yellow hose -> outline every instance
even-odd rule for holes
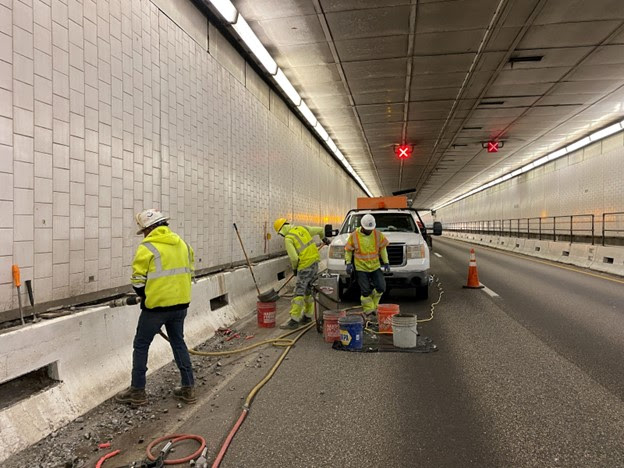
[[[315,326],[315,322],[308,324],[308,325],[292,331],[276,339],[280,339],[293,333],[299,331],[301,332],[293,339],[284,341],[292,341],[290,345],[286,346],[279,358],[264,378],[251,390],[246,399],[244,404],[244,408],[249,408],[253,399],[257,393],[272,377],[275,373],[277,369],[283,361],[293,345],[308,331]]]
[[[439,297],[437,301],[431,304],[430,311],[430,317],[426,319],[417,320],[417,323],[421,323],[430,321],[433,320],[435,307],[441,302],[444,291],[441,282],[438,277],[435,275],[433,277],[435,281],[439,291]]]
[[[292,330],[276,338],[264,340],[254,344],[245,347],[227,351],[221,351],[209,352],[199,351],[192,349],[187,349],[190,354],[201,356],[224,356],[244,352],[266,344],[271,344],[277,347],[289,347],[293,345],[299,337],[299,336],[295,339],[286,339],[286,337],[295,333],[303,330],[307,331],[316,322],[313,322],[306,326],[302,326],[294,330]],[[163,332],[159,330],[159,334],[169,342],[168,336]]]
[[[435,307],[441,302],[444,291],[441,282],[438,277],[434,275],[435,282],[437,287],[439,291],[439,297],[437,301],[431,304],[430,309],[430,318],[417,320],[417,323],[422,323],[430,321],[434,318]],[[392,334],[392,332],[380,332],[373,329],[369,328],[369,325],[376,322],[366,321],[364,330],[372,334],[381,335],[388,334]]]

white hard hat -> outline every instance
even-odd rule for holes
[[[136,234],[141,234],[144,230],[160,222],[166,221],[170,219],[170,218],[163,215],[163,213],[155,209],[148,209],[138,213],[135,217],[139,229]]]
[[[362,217],[360,225],[367,231],[372,231],[376,226],[376,222],[374,217],[370,214],[367,214]]]

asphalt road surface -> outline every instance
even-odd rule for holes
[[[461,289],[466,282],[470,244],[435,238],[431,267],[445,291],[431,321],[418,324],[421,335],[430,337],[440,349],[433,353],[350,353],[334,350],[312,329],[294,347],[278,371],[257,396],[246,419],[227,452],[221,467],[555,467],[624,467],[624,280],[476,246],[480,280],[488,289],[475,290]],[[213,460],[224,438],[240,414],[242,399],[264,375],[281,351],[267,347],[259,352],[221,362],[222,375],[205,379],[198,404],[157,416],[158,424],[118,435],[112,444],[125,450],[111,467],[140,457],[145,449],[134,440],[140,432],[147,442],[166,433],[187,432],[205,435],[209,445],[209,460]],[[430,304],[439,298],[439,289],[432,287],[428,301],[417,301],[411,292],[394,291],[382,302],[392,302],[421,319],[430,318]],[[287,302],[281,300],[279,320],[286,320]],[[238,325],[241,330],[254,331],[254,321]]]
[[[247,423],[234,442],[223,466],[231,467],[250,466],[438,467],[583,466],[624,466],[624,281],[605,279],[492,250],[477,248],[480,279],[490,290],[463,290],[467,275],[469,244],[436,238],[432,269],[443,284],[444,294],[432,321],[422,325],[419,332],[434,339],[440,350],[432,354],[352,354],[331,350],[310,332],[258,398]],[[390,298],[406,310],[426,319],[429,306],[398,293]],[[438,299],[434,289],[428,302]]]

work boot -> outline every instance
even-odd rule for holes
[[[291,318],[286,322],[284,324],[280,325],[280,329],[290,330],[294,330],[300,327],[302,323],[295,321],[295,320]]]
[[[146,393],[144,388],[138,388],[130,387],[129,389],[120,393],[115,396],[115,401],[122,403],[129,404],[132,406],[141,406],[147,404],[147,400]]]
[[[301,320],[300,324],[303,325],[310,323],[313,319],[312,318],[305,315],[304,315]]]
[[[174,388],[173,393],[175,398],[190,404],[197,402],[197,398],[194,391],[194,387],[183,386]]]

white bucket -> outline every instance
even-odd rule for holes
[[[417,346],[417,317],[414,315],[406,315],[399,314],[392,316],[393,343],[396,348],[413,348]]]

